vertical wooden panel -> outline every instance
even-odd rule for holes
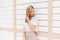
[[[48,0],[48,40],[52,40],[52,0]]]
[[[13,3],[14,13],[14,40],[16,40],[16,0],[13,1],[14,5]]]

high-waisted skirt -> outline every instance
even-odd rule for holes
[[[28,31],[30,32],[26,32],[26,40],[36,40],[36,35],[34,31]]]

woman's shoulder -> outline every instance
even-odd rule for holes
[[[38,18],[34,17],[29,21],[32,23],[36,25],[37,23],[37,19]]]
[[[34,18],[33,16],[31,20],[36,21],[38,20],[36,16],[34,16]]]

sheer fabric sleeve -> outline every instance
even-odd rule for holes
[[[33,17],[31,20],[31,23],[35,25],[35,30],[33,30],[37,32],[38,31],[37,28],[38,24],[38,20],[37,17]]]

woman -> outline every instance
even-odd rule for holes
[[[36,24],[35,26],[36,22],[35,16],[34,7],[31,5],[29,5],[26,10],[26,14],[25,21],[25,29],[24,27],[25,31],[25,40],[36,40],[36,36],[35,32]]]

